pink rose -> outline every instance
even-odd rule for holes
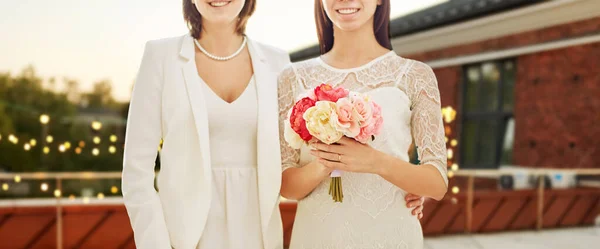
[[[357,94],[357,95],[352,95],[351,100],[355,109],[359,116],[360,128],[367,126],[371,123],[371,120],[373,115],[372,110],[372,106],[369,101],[365,100],[366,99],[362,96]]]
[[[306,126],[306,122],[303,117],[306,110],[314,106],[316,102],[310,98],[306,97],[298,101],[294,106],[290,115],[290,123],[291,127],[304,141],[308,141],[312,139],[312,134],[311,136]]]
[[[373,114],[371,118],[371,122],[366,126],[361,128],[360,133],[354,138],[358,141],[362,143],[367,143],[372,137],[380,134],[383,124],[383,118],[381,114],[381,107],[374,102],[370,102],[373,110]]]
[[[336,123],[336,128],[346,136],[349,137],[353,137],[358,135],[360,131],[359,115],[355,109],[353,104],[351,100],[347,98],[340,98],[336,104],[336,112],[333,113],[332,118]]]
[[[315,100],[320,101],[327,101],[336,102],[341,98],[347,97],[349,92],[349,91],[341,87],[333,88],[330,85],[326,84],[321,84],[315,88],[314,93],[317,99]]]

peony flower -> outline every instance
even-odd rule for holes
[[[332,102],[326,101],[320,101],[315,104],[315,106],[310,108],[304,113],[303,117],[306,122],[306,127],[312,136],[318,139],[322,142],[327,144],[331,144],[336,142],[340,140],[343,135],[343,133],[337,130],[335,125],[336,121],[332,119],[332,114],[336,112],[336,104]]]
[[[371,122],[372,116],[373,116],[372,109],[372,101],[369,101],[367,97],[356,94],[354,94],[350,97],[354,107],[359,116],[360,126],[361,128],[364,127],[368,126]]]
[[[353,104],[349,98],[342,98],[337,101],[336,106],[336,111],[332,113],[332,120],[335,122],[337,130],[341,132],[346,136],[353,137],[359,134],[360,130],[360,125],[359,114],[355,109]]]
[[[360,133],[354,138],[358,141],[362,143],[367,143],[372,136],[375,136],[380,134],[383,124],[383,118],[381,114],[381,107],[374,102],[370,102],[372,109],[372,113],[371,122],[366,126],[361,128]]]
[[[349,91],[341,87],[333,88],[330,85],[326,84],[321,84],[314,89],[314,95],[315,95],[317,99],[315,100],[320,101],[325,101],[336,102],[341,98],[347,97],[349,93]]]
[[[291,128],[305,141],[308,141],[312,139],[312,137],[306,126],[305,120],[303,116],[307,109],[311,108],[315,105],[315,101],[307,97],[298,101],[294,106],[290,115],[290,119],[289,120]]]
[[[286,119],[284,129],[284,137],[285,141],[289,144],[289,146],[295,149],[300,149],[305,142],[291,127],[290,123]]]

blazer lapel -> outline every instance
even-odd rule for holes
[[[251,39],[248,44],[252,60],[253,69],[257,84],[258,114],[257,143],[258,184],[261,220],[264,241],[266,244],[267,230],[279,197],[279,191],[281,182],[279,137],[278,124],[277,79],[277,73],[272,70],[260,48]]]
[[[195,123],[196,130],[199,138],[204,177],[204,184],[207,189],[211,189],[211,161],[210,157],[208,120],[205,100],[201,83],[197,70],[195,60],[195,47],[191,36],[187,35],[183,40],[183,42],[180,54],[183,58],[187,59],[187,62],[183,65],[182,69],[186,85],[189,100]]]

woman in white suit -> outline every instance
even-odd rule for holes
[[[122,187],[124,200],[133,230],[137,248],[184,249],[204,248],[235,249],[283,248],[283,235],[279,206],[281,178],[281,166],[278,125],[277,75],[290,61],[287,52],[250,40],[244,35],[245,25],[255,8],[255,0],[183,0],[183,11],[190,33],[183,36],[147,42],[131,100],[126,134]],[[163,144],[161,155],[161,169],[157,181],[158,193],[154,187],[156,153],[162,138]],[[420,213],[422,200],[417,198],[411,203],[416,206],[415,214]]]

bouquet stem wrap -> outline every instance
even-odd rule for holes
[[[334,201],[335,202],[343,202],[343,193],[341,175],[341,171],[337,170],[335,170],[331,173],[330,178],[331,176],[329,193]]]

